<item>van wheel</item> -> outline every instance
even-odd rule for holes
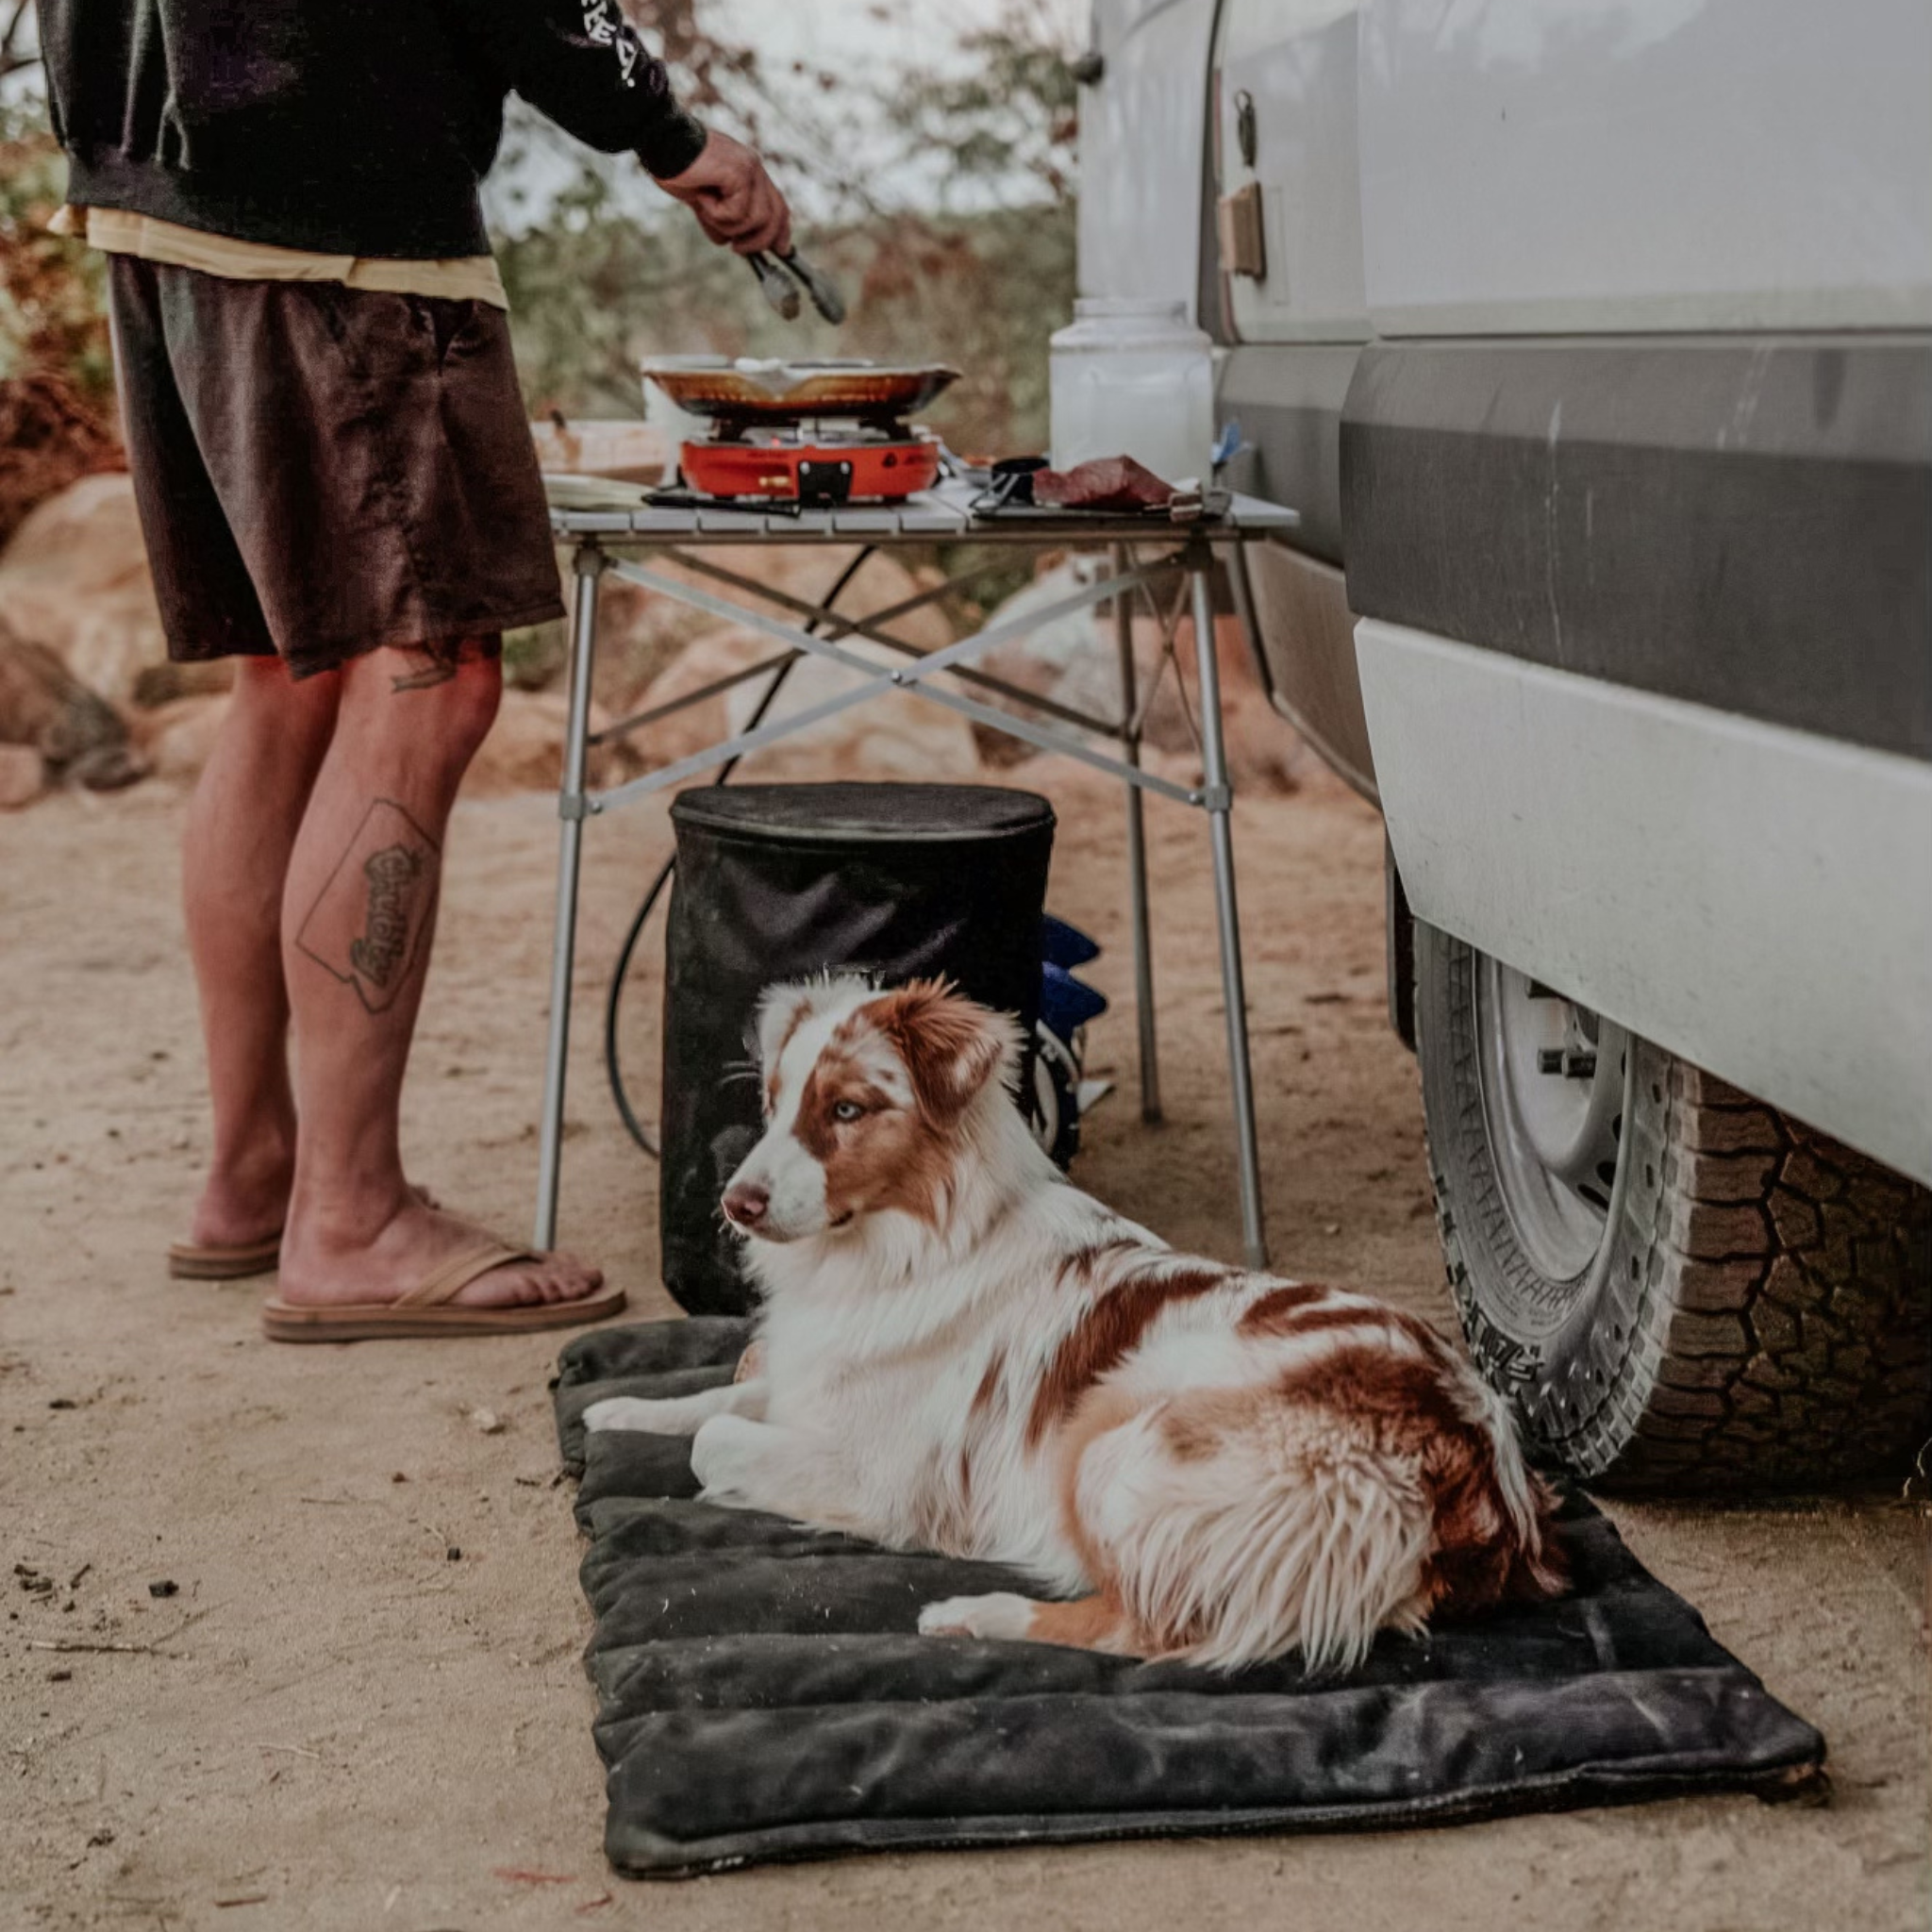
[[[1070,1169],[1080,1146],[1079,1090],[1081,1078],[1078,1040],[1072,1051],[1042,1022],[1037,1026],[1031,1076],[1022,1105],[1036,1141],[1063,1171]]]
[[[1932,1432],[1932,1194],[1446,935],[1416,924],[1417,1041],[1441,1239],[1461,1322],[1478,1367],[1512,1401],[1530,1437],[1577,1474],[1615,1487],[1729,1490],[1819,1486],[1900,1471]]]

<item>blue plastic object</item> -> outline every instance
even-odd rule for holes
[[[1077,1029],[1107,1009],[1108,1003],[1105,996],[1077,980],[1062,969],[1049,962],[1043,966],[1041,1018],[1047,1028],[1064,1042],[1070,1042]]]
[[[1048,964],[1069,972],[1099,957],[1102,948],[1090,937],[1049,913],[1042,917],[1041,941],[1042,957]]]

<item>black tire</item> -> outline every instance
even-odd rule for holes
[[[1614,1158],[1602,1167],[1602,1241],[1587,1265],[1562,1280],[1541,1272],[1527,1253],[1526,1210],[1511,1211],[1511,1156],[1498,1149],[1483,1068],[1498,1065],[1477,1008],[1494,964],[1463,943],[1419,923],[1416,937],[1418,1048],[1439,1223],[1449,1279],[1473,1355],[1488,1379],[1509,1394],[1531,1438],[1574,1473],[1611,1488],[1729,1491],[1809,1488],[1899,1473],[1932,1432],[1932,1194],[1635,1036],[1617,1036],[1614,1056],[1593,1077],[1612,1080]]]
[[[1063,1171],[1069,1170],[1080,1147],[1079,1087],[1081,1075],[1078,1058],[1042,1024],[1036,1028],[1034,1054],[1023,1108],[1038,1143]]]

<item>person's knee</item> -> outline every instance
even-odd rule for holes
[[[230,714],[248,725],[273,733],[279,743],[313,735],[325,741],[334,724],[340,701],[340,678],[330,673],[296,680],[281,658],[269,656],[244,656],[234,659]]]
[[[467,760],[482,743],[495,722],[502,700],[503,677],[500,660],[494,657],[469,658],[458,665],[455,676],[437,690],[441,716],[441,733],[446,742]]]
[[[385,648],[352,660],[344,672],[357,731],[407,742],[412,761],[438,757],[458,774],[490,732],[500,706],[503,685],[501,664],[496,655],[469,650],[446,654],[406,648]]]

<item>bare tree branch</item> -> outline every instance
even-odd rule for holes
[[[19,45],[21,31],[32,12],[33,0],[14,0],[4,31],[0,36],[0,79],[40,64],[41,57],[37,44],[29,50]]]

